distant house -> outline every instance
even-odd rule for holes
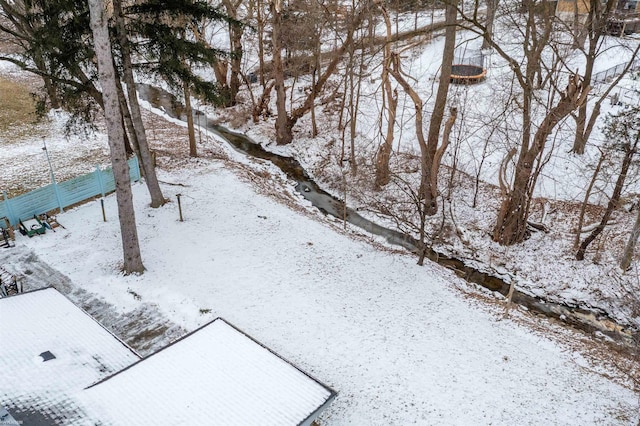
[[[264,426],[269,425],[310,425],[337,395],[334,391],[222,319],[218,318],[150,356],[141,360],[136,353],[52,287],[0,299],[0,420],[5,424],[21,424],[33,426],[68,425],[171,425],[175,424]]]
[[[584,24],[585,21],[590,9],[590,4],[589,0],[558,0],[556,8],[556,16],[562,20],[566,22],[573,22],[575,14],[577,13],[580,23]]]
[[[334,400],[335,392],[222,319],[219,318],[154,354],[88,388],[81,396],[88,413],[106,425],[184,425],[264,426],[309,425]]]
[[[607,31],[610,35],[619,36],[640,32],[640,0],[618,0],[615,11],[610,18],[607,27]],[[558,0],[555,13],[558,18],[568,23],[573,23],[576,18],[579,25],[584,25],[587,19],[591,4],[589,0]]]
[[[636,0],[619,0],[615,12],[608,23],[608,33],[615,36],[619,36],[632,34],[640,32],[640,1]]]

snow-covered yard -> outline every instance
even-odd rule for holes
[[[30,239],[19,235],[16,245],[25,246],[70,279],[73,285],[95,295],[125,314],[143,303],[154,303],[165,316],[189,331],[221,315],[338,391],[338,397],[321,418],[322,425],[462,424],[632,424],[638,417],[638,399],[627,383],[604,362],[592,359],[568,344],[579,336],[518,312],[513,319],[502,320],[502,307],[463,296],[470,288],[450,272],[432,264],[418,268],[413,257],[377,247],[356,231],[341,232],[340,227],[306,205],[285,182],[283,189],[296,202],[306,207],[304,213],[296,212],[262,192],[265,185],[278,185],[282,178],[273,166],[246,161],[230,151],[231,161],[201,159],[181,170],[161,173],[165,194],[174,201],[157,210],[149,209],[145,186],[137,183],[134,189],[141,246],[147,271],[141,276],[123,276],[117,272],[121,254],[114,196],[106,197],[107,221],[103,223],[98,200],[58,216],[67,229]],[[180,193],[185,222],[178,221],[176,193]],[[561,339],[544,336],[558,333]]]
[[[31,239],[18,235],[16,250],[30,251],[57,273],[55,282],[66,281],[63,290],[74,301],[82,291],[84,304],[96,297],[93,305],[154,324],[174,323],[172,330],[190,331],[220,315],[338,391],[338,397],[321,418],[321,425],[492,424],[636,424],[640,416],[637,390],[604,354],[607,347],[570,330],[516,309],[504,320],[502,303],[435,264],[417,267],[415,257],[395,250],[356,229],[342,230],[342,224],[322,215],[293,191],[293,186],[274,166],[244,158],[207,134],[200,146],[203,157],[197,160],[185,158],[186,141],[179,152],[165,142],[181,129],[157,135],[152,124],[149,131],[153,147],[159,151],[163,192],[173,201],[160,209],[150,209],[144,184],[133,187],[145,272],[142,276],[123,276],[118,272],[121,255],[115,196],[105,198],[108,222],[103,222],[98,200],[58,215],[65,228]],[[41,136],[16,144],[6,138],[0,141],[0,158],[13,165],[0,170],[1,187],[16,177],[48,184],[48,166],[41,150]],[[93,163],[78,165],[98,153],[105,159],[105,135],[75,141],[64,138],[56,121],[56,127],[46,140],[57,173],[67,166],[70,175],[92,169]],[[301,138],[291,150],[313,169],[332,134],[313,140]],[[545,278],[563,285],[585,271],[558,278],[558,269],[549,267],[523,278],[531,291],[551,291]],[[9,249],[0,253],[0,263],[19,274],[30,271],[29,256],[11,257]],[[563,254],[541,246],[539,257],[532,257],[522,269],[557,258],[564,269]],[[272,122],[244,129],[266,145]],[[600,287],[591,285],[586,289],[572,287],[560,296],[582,300]],[[561,161],[557,167],[570,169],[555,184],[562,188],[575,170]],[[178,220],[177,194],[181,194],[184,223]],[[579,282],[592,283],[591,278],[607,276],[599,269]],[[513,250],[514,260],[531,248],[525,245]],[[66,152],[88,153],[68,162]],[[148,351],[158,350],[167,340],[154,341]],[[363,112],[362,126],[376,127],[367,117]],[[38,168],[39,178],[24,174]],[[491,100],[479,93],[476,99]],[[82,151],[72,148],[82,142]],[[438,57],[429,50],[424,56]],[[491,86],[476,89],[487,92]]]

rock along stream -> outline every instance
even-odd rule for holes
[[[307,173],[296,159],[268,152],[260,145],[251,140],[248,136],[234,132],[212,122],[203,112],[194,110],[194,122],[199,123],[201,128],[217,134],[237,150],[249,156],[270,161],[284,172],[288,178],[296,182],[296,190],[306,199],[323,212],[342,220],[345,215],[344,205],[341,201],[320,188]],[[640,332],[628,329],[617,323],[603,311],[590,309],[549,301],[514,290],[512,297],[512,302],[522,306],[533,312],[557,319],[578,329],[591,333],[599,332],[625,345],[633,346],[640,337]],[[454,271],[458,276],[470,282],[507,296],[511,284],[500,278],[467,265],[464,260],[455,258],[429,249],[427,258]],[[384,237],[390,244],[402,247],[413,252],[417,252],[418,243],[413,237],[379,225],[359,215],[354,209],[346,208],[346,221],[372,234]],[[153,107],[163,109],[170,117],[186,121],[183,105],[171,94],[161,89],[149,85],[139,84],[138,89],[141,98],[150,103]]]

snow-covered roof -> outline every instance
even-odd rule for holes
[[[84,416],[73,400],[74,395],[93,383],[139,360],[139,356],[54,288],[47,288],[0,299],[0,402],[20,424],[35,425],[68,424]]]
[[[248,426],[255,425],[308,425],[335,398],[335,392],[222,319],[218,318],[165,348],[87,389],[80,397],[89,413],[106,425],[140,425],[187,424],[192,425],[215,424]]]

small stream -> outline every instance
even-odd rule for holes
[[[202,124],[202,118],[207,116],[198,110],[194,115],[199,115],[193,120],[206,130],[218,134],[237,150],[249,156],[270,161],[284,172],[290,180],[297,182],[295,189],[314,206],[324,213],[340,219],[344,219],[344,206],[341,201],[320,188],[307,173],[296,159],[269,152],[245,135],[227,129],[214,123],[208,117]],[[532,312],[557,319],[578,329],[591,333],[599,332],[621,343],[634,346],[639,336],[617,323],[601,310],[594,310],[552,302],[515,290],[512,296],[512,301]],[[427,258],[454,271],[458,276],[470,282],[507,296],[511,284],[500,278],[467,265],[463,259],[457,259],[429,249]],[[363,217],[354,210],[346,208],[346,221],[372,234],[384,237],[388,243],[402,247],[413,252],[417,252],[418,243],[413,237],[379,225]],[[153,107],[162,109],[171,117],[186,121],[183,106],[170,93],[152,86],[139,84],[138,89],[141,98],[149,102]]]

